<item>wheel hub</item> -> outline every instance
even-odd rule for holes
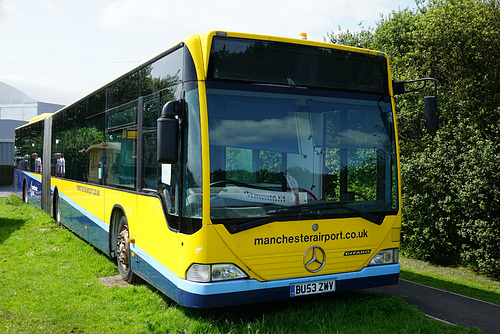
[[[127,266],[129,263],[129,249],[128,234],[128,230],[126,226],[124,226],[118,235],[117,242],[117,255],[118,263],[122,264],[123,266]]]

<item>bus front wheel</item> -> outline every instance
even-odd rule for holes
[[[118,231],[116,241],[117,262],[120,274],[123,280],[129,283],[135,282],[136,276],[133,272],[130,265],[130,257],[129,234],[128,223],[126,218],[123,214],[119,220]]]

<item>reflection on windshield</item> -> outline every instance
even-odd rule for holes
[[[292,116],[284,118],[271,118],[259,120],[220,120],[210,132],[210,136],[215,144],[225,146],[253,146],[257,143],[262,143],[289,140],[293,140],[297,137],[294,132],[296,125],[296,117]]]
[[[390,100],[381,96],[345,94],[328,95],[328,91],[320,93],[288,88],[264,87],[259,91],[254,88],[250,91],[209,88],[207,92],[209,125],[211,179],[211,217],[214,222],[224,222],[255,219],[275,215],[277,208],[341,202],[358,211],[385,214],[397,210],[397,205],[394,131]],[[313,212],[320,214],[357,216],[352,209],[334,209],[323,205]]]

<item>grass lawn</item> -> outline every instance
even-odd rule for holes
[[[428,318],[418,310],[408,305],[399,298],[359,291],[270,303],[209,310],[198,310],[181,307],[147,284],[122,287],[117,286],[107,287],[98,278],[119,274],[116,265],[107,257],[66,229],[56,227],[55,221],[42,211],[30,205],[26,205],[14,195],[0,200],[0,333],[7,333],[339,333],[478,333],[474,330],[445,324]]]

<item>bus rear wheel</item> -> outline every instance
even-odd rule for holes
[[[57,227],[61,227],[61,221],[60,202],[58,193],[57,189],[54,193],[53,200],[53,217],[57,224]]]
[[[26,204],[28,204],[28,190],[26,178],[23,183],[22,196],[23,202]]]
[[[136,280],[136,276],[133,272],[130,265],[130,257],[129,234],[128,223],[126,218],[123,214],[119,220],[118,231],[116,241],[117,262],[120,274],[123,280],[129,283],[134,283]]]

